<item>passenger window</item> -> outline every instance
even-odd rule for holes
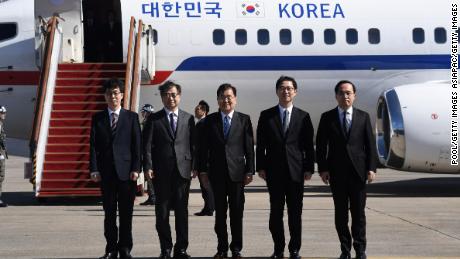
[[[348,44],[356,44],[358,41],[358,33],[356,29],[347,29],[346,32],[346,40]]]
[[[435,38],[435,42],[440,44],[445,43],[446,43],[447,39],[446,30],[444,28],[440,27],[436,28],[435,27],[434,34]]]
[[[309,29],[306,29],[302,30],[302,40],[303,44],[308,45],[310,45],[314,43],[314,35],[313,30]]]
[[[265,45],[269,44],[270,39],[269,38],[269,31],[266,29],[259,29],[257,35],[258,43],[261,45]]]
[[[324,42],[329,45],[337,43],[336,42],[336,34],[334,29],[326,29],[324,32]]]
[[[280,43],[283,45],[287,45],[291,44],[292,39],[291,35],[291,31],[288,29],[281,29],[279,34],[280,38]]]
[[[14,38],[17,34],[17,24],[15,23],[1,23],[0,26],[0,41],[2,41]]]
[[[225,34],[224,30],[220,29],[215,29],[213,32],[213,41],[215,45],[223,45],[225,42]]]
[[[368,30],[368,40],[370,44],[379,44],[380,42],[380,33],[379,29],[373,28],[372,28]]]
[[[247,31],[243,29],[237,29],[235,32],[235,40],[238,45],[246,45],[247,43]]]
[[[155,46],[158,42],[158,33],[156,29],[153,29],[153,42]]]
[[[425,39],[425,37],[424,30],[421,28],[414,28],[412,34],[413,38],[413,42],[417,44],[421,44],[424,43]]]

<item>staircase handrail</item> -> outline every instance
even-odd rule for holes
[[[138,112],[137,111],[139,105],[139,101],[138,99],[140,88],[140,79],[141,75],[140,71],[141,61],[141,48],[142,42],[141,44],[143,34],[144,26],[142,20],[139,20],[138,27],[138,31],[136,37],[136,42],[135,47],[133,65],[134,63],[133,74],[133,79],[131,88],[130,109],[132,111]]]
[[[129,109],[131,96],[131,87],[133,79],[132,77],[133,73],[133,67],[135,48],[134,50],[135,44],[135,33],[136,21],[134,17],[131,17],[129,35],[127,58],[125,77],[124,93],[124,97],[123,108],[125,109]]]

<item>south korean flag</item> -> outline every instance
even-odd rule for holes
[[[259,2],[253,2],[241,1],[238,7],[238,17],[253,18],[264,17],[264,12],[263,3]]]

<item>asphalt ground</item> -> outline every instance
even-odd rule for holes
[[[376,181],[368,186],[368,195],[366,211],[367,218],[368,258],[373,259],[420,258],[460,258],[460,175],[401,172],[383,168],[378,173]],[[99,198],[68,198],[50,199],[40,204],[34,197],[31,185],[23,177],[23,164],[27,159],[27,150],[25,142],[10,142],[10,157],[7,161],[7,170],[2,199],[10,205],[6,208],[0,208],[0,258],[97,258],[104,253],[105,240],[103,234],[103,211]],[[305,187],[303,212],[302,241],[301,255],[305,258],[336,258],[341,253],[334,225],[334,209],[329,187],[324,185],[316,173]],[[264,181],[255,176],[254,182],[247,186],[244,219],[244,241],[243,256],[247,258],[268,258],[273,250],[273,243],[268,229],[269,201]],[[213,227],[214,217],[199,217],[192,215],[201,209],[203,204],[197,179],[192,183],[189,205],[189,254],[194,258],[212,258],[216,250],[217,242]],[[147,197],[137,197],[134,211],[133,226],[134,246],[132,254],[135,258],[155,258],[160,254],[159,242],[155,227],[154,207],[138,205]],[[174,234],[174,220],[172,215],[171,222]],[[287,232],[287,216],[285,216],[285,224]],[[290,236],[286,232],[287,242]]]

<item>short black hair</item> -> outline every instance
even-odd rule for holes
[[[112,90],[116,88],[119,88],[120,92],[123,93],[124,93],[124,83],[120,80],[117,78],[110,78],[103,83],[103,87],[104,93],[108,91],[108,90]]]
[[[276,83],[276,90],[278,90],[281,86],[281,85],[284,81],[288,81],[292,82],[293,85],[295,90],[297,90],[297,84],[296,80],[292,77],[281,75],[283,76],[280,76]]]
[[[219,98],[226,90],[231,89],[235,97],[237,96],[237,92],[236,88],[232,85],[228,83],[223,83],[225,84],[222,84],[218,87],[217,92],[217,98]]]
[[[180,95],[181,93],[181,86],[178,84],[172,81],[169,80],[159,86],[159,90],[161,95],[165,94],[168,90],[174,87],[176,87],[177,90]]]
[[[202,108],[203,106],[207,115],[209,112],[209,106],[207,102],[203,100],[200,100],[198,105],[202,106]]]
[[[338,82],[335,86],[334,90],[336,95],[338,94],[339,88],[342,84],[347,84],[345,83],[351,84],[353,89],[353,93],[356,93],[356,88],[355,86],[351,81],[347,80],[342,80]]]

